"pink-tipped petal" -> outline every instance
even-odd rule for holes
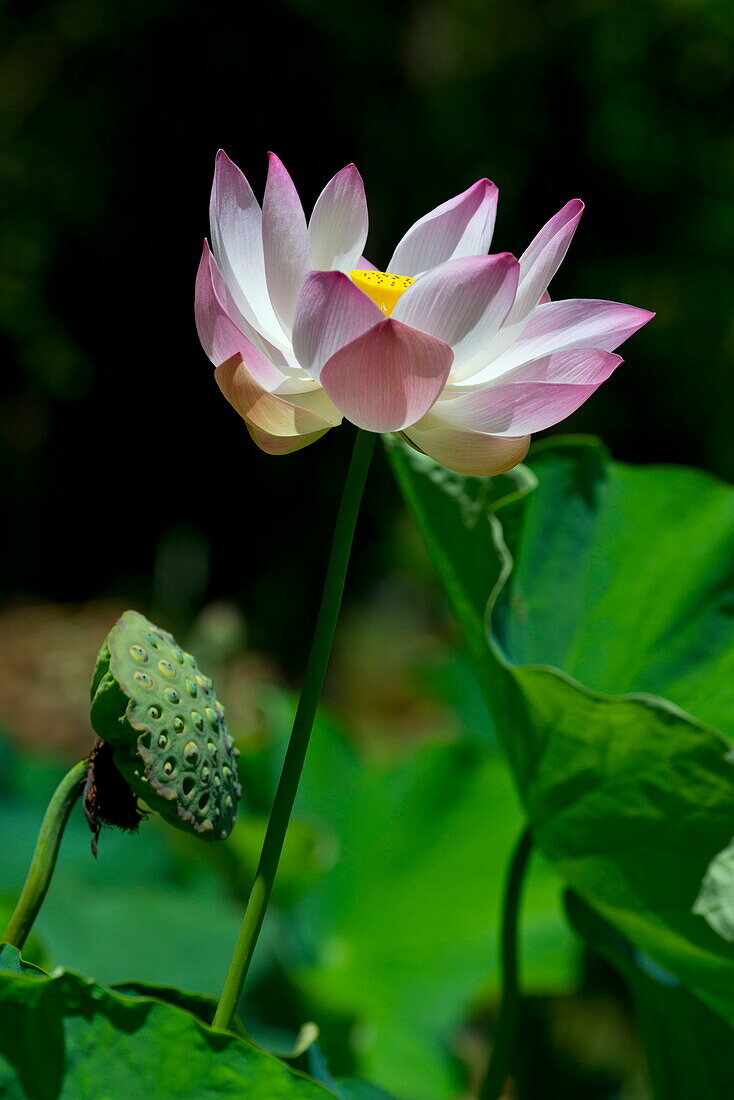
[[[563,300],[538,306],[532,313],[526,326],[510,347],[483,370],[465,380],[468,385],[478,385],[490,379],[497,379],[517,370],[525,363],[538,358],[563,351],[590,347],[612,352],[654,316],[652,312],[620,303],[597,300]]]
[[[292,437],[324,431],[340,422],[341,417],[322,390],[294,395],[289,395],[289,399],[274,394],[263,389],[240,359],[234,357],[219,366],[215,372],[215,379],[225,397],[249,426],[274,437]]]
[[[494,365],[502,367],[503,371],[511,370],[530,360],[565,350],[591,347],[612,352],[654,316],[652,312],[625,304],[599,300],[564,300],[538,306],[534,311],[526,327],[510,349]]]
[[[512,325],[524,318],[539,302],[563,260],[584,209],[582,200],[574,199],[565,205],[539,232],[520,258],[520,278],[515,303],[506,321],[506,325]]]
[[[398,431],[420,419],[435,403],[443,389],[452,364],[453,353],[446,343],[391,319],[385,319],[332,355],[321,370],[320,381],[331,399],[344,416],[357,426],[375,432]]]
[[[356,265],[355,269],[364,270],[378,271],[378,268],[363,256],[362,255]]]
[[[382,310],[344,274],[336,271],[322,272],[313,271],[307,276],[298,301],[293,329],[293,348],[299,363],[305,371],[318,381],[323,364],[338,350],[384,319]]]
[[[386,270],[396,274],[413,276],[429,270],[451,259],[488,253],[492,237],[497,209],[498,189],[488,180],[483,178],[462,193],[434,209],[416,222],[401,239]]]
[[[213,271],[217,270],[207,242],[204,241],[195,281],[195,323],[200,342],[206,354],[215,366],[236,354],[241,354],[243,349],[242,333],[224,303],[217,294]]]
[[[523,364],[493,384],[491,388],[498,388],[510,384],[528,382],[561,383],[571,385],[598,385],[607,380],[623,361],[619,355],[596,348],[586,347],[555,352]]]
[[[336,270],[347,272],[357,267],[367,237],[368,227],[368,211],[362,178],[355,165],[350,164],[335,175],[326,186],[317,200],[308,227],[310,250],[310,268],[317,270]]]
[[[290,333],[298,295],[309,268],[309,246],[305,215],[293,181],[278,157],[270,152],[268,173],[263,204],[262,227],[265,273],[268,291],[275,313],[286,332]]]
[[[431,413],[422,423],[434,422],[426,428],[418,424],[401,433],[409,443],[445,467],[465,475],[480,476],[493,476],[511,469],[523,460],[528,450],[531,440],[530,435],[519,438],[504,438],[443,426]]]
[[[477,256],[452,260],[428,272],[415,281],[400,297],[392,312],[393,318],[440,339],[453,348],[455,368],[482,350],[499,329],[513,302],[517,286],[519,271],[518,261],[508,252],[489,256]]]
[[[459,396],[442,401],[435,412],[445,421],[461,428],[503,436],[516,436],[533,433],[556,424],[578,409],[611,374],[622,361],[618,355],[596,349],[580,349],[549,356],[522,367],[522,380],[516,372],[514,381],[501,381]]]
[[[249,323],[238,308],[216,263],[210,252],[210,271],[215,294],[239,329],[258,350],[276,367],[283,372],[283,383],[287,378],[289,386],[293,386],[296,390],[300,388],[310,388],[310,380],[302,380],[303,373],[295,362],[292,352],[287,355],[263,336],[254,326]],[[208,247],[205,240],[204,249]]]
[[[242,316],[261,333],[276,341],[284,334],[274,313],[267,290],[264,266],[261,210],[248,181],[238,168],[221,149],[217,155],[210,204],[210,220],[213,252],[220,270]]]
[[[216,367],[235,356],[245,360],[252,374],[265,389],[272,390],[285,382],[285,375],[243,332],[235,319],[236,311],[213,257],[205,240],[197,273],[195,291],[195,318],[198,335],[205,352]]]

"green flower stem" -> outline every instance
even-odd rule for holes
[[[242,926],[225,981],[214,1019],[214,1027],[230,1028],[252,958],[268,904],[303,768],[317,706],[324,682],[339,612],[357,517],[376,436],[360,429],[357,435],[338,514],[318,618],[301,694],[254,881],[248,901]]]
[[[491,1058],[487,1074],[479,1094],[479,1100],[498,1100],[502,1095],[506,1078],[515,1069],[515,1060],[520,1003],[518,968],[518,918],[525,872],[532,849],[532,841],[529,829],[524,831],[517,844],[508,873],[503,907],[501,968],[502,974],[502,998],[494,1036]]]
[[[51,799],[44,815],[27,877],[18,903],[4,933],[4,941],[19,949],[23,947],[46,895],[55,866],[61,841],[71,810],[81,794],[86,776],[88,763],[86,759],[76,764],[61,781]]]

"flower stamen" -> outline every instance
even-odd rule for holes
[[[389,273],[369,270],[357,269],[349,272],[350,277],[357,287],[366,294],[389,316],[402,293],[414,282],[414,278]]]

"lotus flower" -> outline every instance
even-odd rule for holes
[[[362,257],[369,224],[363,182],[354,164],[342,169],[324,188],[307,223],[295,186],[280,160],[271,153],[262,210],[243,174],[223,152],[218,153],[210,207],[212,251],[205,241],[196,284],[196,327],[223,394],[244,419],[254,441],[269,454],[285,454],[309,444],[344,419],[372,432],[395,432],[446,467],[467,474],[494,474],[510,468],[523,459],[532,433],[558,423],[575,411],[622,362],[613,350],[654,315],[647,311],[615,302],[582,299],[551,302],[546,290],[564,257],[584,209],[581,200],[571,200],[541,230],[518,260],[508,252],[489,254],[499,191],[485,178],[416,221],[400,241],[383,273]]]

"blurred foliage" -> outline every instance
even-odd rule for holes
[[[463,738],[423,741],[391,755],[357,752],[331,718],[321,714],[271,908],[241,1011],[249,1033],[269,1050],[289,1050],[303,1022],[315,1019],[321,1031],[320,1046],[335,1076],[366,1077],[403,1100],[452,1100],[481,1078],[498,994],[497,925],[503,864],[520,828],[520,810],[498,750]],[[229,841],[210,847],[167,827],[154,815],[135,836],[104,830],[97,862],[89,854],[90,835],[80,810],[72,816],[28,958],[49,968],[62,965],[107,985],[120,983],[144,996],[169,998],[172,984],[204,994],[217,994],[236,934],[264,828],[262,811],[271,797],[295,700],[272,686],[258,696],[259,733],[241,736],[241,775],[248,805]],[[606,974],[594,993],[582,978],[579,953],[561,912],[558,881],[545,863],[535,861],[524,906],[524,981],[535,1022],[529,1033],[536,1073],[558,1075],[566,1100],[605,1100],[623,1079],[634,1082],[637,1055],[624,1001]],[[59,769],[3,745],[0,829],[6,841],[0,854],[0,892],[9,899],[21,884],[48,792],[53,789]],[[302,1067],[325,1081],[307,1058]],[[624,1100],[638,1100],[628,1087]]]
[[[731,1029],[669,974],[636,949],[600,917],[573,895],[568,895],[568,916],[581,935],[626,978],[632,991],[636,1006],[636,1015],[642,1034],[655,1095],[671,1100],[685,1100],[695,1093],[724,1100],[731,1095],[732,1069],[728,1053],[731,1047]]]
[[[0,341],[5,359],[0,381],[0,460],[5,470],[0,505],[12,519],[13,539],[5,541],[1,596],[22,592],[63,600],[118,593],[179,629],[207,598],[233,597],[246,608],[253,639],[296,668],[303,661],[302,631],[310,621],[350,433],[343,429],[296,456],[275,460],[259,454],[214,385],[192,328],[192,281],[205,221],[213,153],[223,144],[260,188],[266,148],[277,148],[292,171],[308,207],[331,172],[353,159],[365,175],[372,218],[368,255],[382,264],[397,236],[421,213],[486,173],[502,188],[496,247],[519,252],[549,215],[576,193],[588,202],[587,214],[552,294],[627,300],[658,311],[658,319],[624,350],[629,364],[573,420],[571,427],[600,432],[621,458],[687,461],[733,476],[732,417],[734,190],[734,9],[728,0],[419,0],[396,6],[383,0],[353,8],[325,0],[276,0],[259,11],[256,31],[245,9],[216,0],[204,9],[173,0],[11,0],[0,9],[0,127],[3,137],[0,238]],[[396,500],[384,466],[377,464],[368,496],[352,590],[388,570]]]

